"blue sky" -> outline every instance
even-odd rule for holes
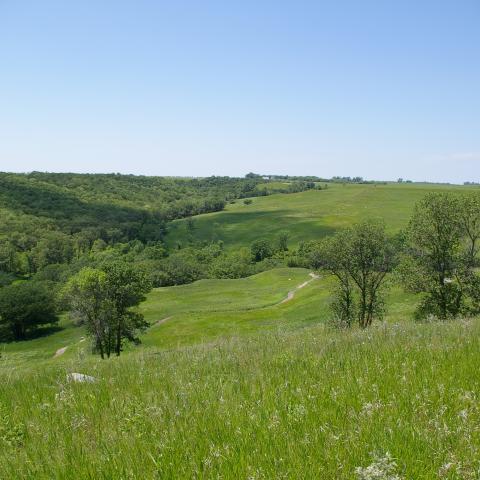
[[[243,175],[250,172],[329,176],[346,175],[380,179],[405,179],[460,182],[480,179],[480,4],[479,0],[329,1],[129,1],[34,1],[0,0],[0,171],[32,171],[116,172],[158,175]]]

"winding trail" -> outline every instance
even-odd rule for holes
[[[63,355],[66,351],[68,349],[68,345],[57,350],[54,355],[53,358],[56,358]],[[81,343],[85,341],[86,339],[85,337],[81,337],[78,343]]]
[[[69,346],[64,346],[66,347],[63,347],[57,350],[54,355],[54,358],[58,357],[64,354],[68,347]]]
[[[309,275],[311,279],[306,281],[298,286],[294,289],[288,292],[287,297],[278,303],[281,304],[286,303],[294,298],[296,292],[301,289],[308,285],[310,283],[319,278],[321,277],[313,272],[310,272]]]
[[[285,303],[293,299],[297,291],[305,287],[312,282],[320,278],[321,277],[313,272],[310,272],[309,275],[311,278],[296,287],[292,290],[288,292],[287,297],[280,301],[275,305],[280,305]],[[159,320],[150,325],[149,329],[150,328],[160,325],[170,320],[174,316],[172,315]],[[64,354],[68,347],[68,345],[57,350],[54,355],[54,358],[58,357]],[[86,337],[82,337],[78,343],[84,342]]]
[[[153,323],[150,328],[154,326],[157,326],[162,324],[166,322],[172,318],[174,316],[170,316],[166,317]]]

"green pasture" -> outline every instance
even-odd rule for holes
[[[326,322],[330,318],[329,305],[331,278],[327,277],[312,280],[309,270],[298,268],[278,268],[246,278],[233,280],[201,280],[187,285],[153,289],[139,308],[151,326],[141,335],[142,346],[126,349],[132,351],[144,347],[172,348],[249,334],[261,334],[275,329],[292,330]],[[60,322],[58,331],[32,340],[2,344],[1,349],[0,369],[23,366],[28,367],[33,362],[59,363],[65,359],[90,355],[89,340],[82,341],[86,331],[81,327],[75,327],[66,315]],[[399,287],[393,287],[388,294],[388,321],[395,322],[411,315],[415,306],[416,298],[404,293]],[[69,347],[61,357],[54,358],[56,351],[64,347]],[[295,291],[292,300],[283,302],[290,291]],[[298,291],[294,289],[306,282],[310,282]]]
[[[277,194],[269,196],[253,198],[251,204],[246,205],[240,200],[233,204],[228,204],[224,211],[201,215],[194,217],[193,239],[200,241],[222,240],[229,249],[248,245],[254,240],[261,237],[273,237],[281,231],[289,231],[289,244],[294,245],[303,240],[315,239],[332,233],[336,230],[368,218],[383,220],[391,233],[396,232],[407,224],[415,204],[431,191],[467,191],[469,187],[435,185],[427,184],[391,184],[381,185],[330,184],[327,190],[313,190],[291,194]],[[170,225],[166,243],[173,245],[177,242],[186,245],[191,235],[184,220],[176,220]]]

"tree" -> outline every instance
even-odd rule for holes
[[[0,239],[0,271],[8,273],[13,273],[17,271],[17,252],[12,242],[7,239]]]
[[[251,252],[246,248],[242,248],[237,251],[229,253],[225,253],[215,258],[211,263],[208,271],[211,278],[229,278],[231,279],[245,277],[254,273]]]
[[[115,339],[115,351],[118,357],[122,349],[123,340],[131,341],[138,343],[139,341],[136,335],[136,331],[146,328],[148,325],[140,313],[132,311],[130,308],[136,306],[145,299],[145,295],[151,288],[150,282],[144,272],[137,270],[133,267],[125,262],[119,261],[107,264],[102,268],[107,276],[107,292],[108,300],[112,308],[112,314],[114,319]]]
[[[470,267],[475,267],[479,250],[480,232],[480,195],[475,192],[462,196],[459,201],[459,207],[457,211],[459,215],[460,224],[466,237],[466,260]]]
[[[350,327],[354,320],[357,311],[355,298],[354,283],[350,276],[348,267],[349,255],[348,247],[349,231],[339,231],[335,236],[325,238],[320,246],[317,250],[319,253],[318,257],[317,268],[321,265],[337,278],[337,284],[334,290],[334,299],[330,306],[334,315],[335,325],[342,327]]]
[[[256,239],[251,245],[251,254],[254,261],[258,262],[270,257],[273,255],[273,250],[270,243],[268,239]]]
[[[356,313],[359,325],[364,328],[370,325],[375,318],[381,318],[383,314],[383,302],[381,291],[386,275],[392,268],[395,257],[395,253],[392,242],[386,237],[384,225],[378,223],[367,221],[335,234],[332,238],[326,241],[324,247],[325,257],[324,266],[336,276],[338,281],[335,301],[332,307],[337,315],[341,314],[341,320],[349,326],[355,313]]]
[[[65,288],[64,294],[68,301],[72,316],[80,323],[85,324],[88,334],[93,338],[94,350],[98,352],[103,359],[110,356],[114,347],[113,326],[113,318],[107,292],[107,277],[106,273],[100,270],[87,267],[83,269],[76,275],[70,279]]]
[[[86,323],[89,334],[93,336],[95,350],[99,352],[102,358],[108,357],[114,352],[119,357],[125,341],[139,342],[137,332],[143,329],[148,325],[141,314],[130,309],[144,300],[144,296],[150,289],[150,283],[146,275],[125,262],[115,261],[104,264],[100,269],[85,268],[69,281],[66,292],[73,313]]]
[[[307,268],[312,268],[316,270],[320,268],[324,265],[326,256],[326,252],[324,251],[325,243],[325,239],[324,242],[312,241],[306,241],[308,242],[301,241],[299,245],[297,253],[300,259],[300,265],[304,266]]]
[[[193,243],[195,230],[196,230],[195,220],[191,217],[187,217],[185,223],[187,233],[187,237],[190,243]]]
[[[442,193],[431,193],[416,205],[407,230],[407,256],[402,263],[400,271],[405,285],[409,290],[419,293],[424,293],[424,297],[417,311],[417,317],[422,318],[433,315],[441,319],[457,316],[461,311],[464,298],[464,283],[466,271],[465,250],[462,246],[465,229],[460,213],[462,205],[459,198],[453,195]]]
[[[58,321],[55,299],[53,294],[47,283],[37,282],[20,282],[0,288],[0,325],[3,331],[3,337],[7,339],[22,340],[41,326],[46,325],[55,325]]]
[[[277,247],[278,251],[283,252],[289,251],[288,250],[288,243],[289,233],[286,231],[282,231],[278,233],[277,238]]]
[[[395,257],[395,253],[392,242],[386,237],[384,224],[372,222],[365,222],[351,228],[350,251],[350,275],[358,288],[360,297],[358,314],[360,326],[365,327],[370,325],[375,317],[381,317],[383,313],[383,300],[380,293],[380,288],[385,279],[387,273],[392,269]]]
[[[73,242],[71,237],[61,232],[53,231],[47,234],[41,239],[33,250],[34,261],[36,269],[41,269],[50,264],[70,263],[74,255]]]

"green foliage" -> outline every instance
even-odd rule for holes
[[[93,338],[94,348],[102,358],[109,357],[114,351],[119,357],[124,341],[138,342],[137,331],[144,329],[147,325],[140,313],[131,310],[131,307],[137,306],[144,299],[144,295],[150,290],[150,284],[145,274],[123,262],[111,262],[103,265],[101,269],[84,268],[75,276],[71,278],[65,289],[65,295],[68,299],[73,316],[86,325],[87,331]]]
[[[300,265],[307,268],[309,267],[317,270],[323,265],[325,252],[323,252],[322,247],[320,242],[312,240],[304,242],[302,241],[299,246],[297,253],[300,260]]]
[[[115,334],[115,352],[119,357],[124,340],[138,343],[137,331],[146,327],[147,325],[140,313],[131,310],[131,307],[137,306],[145,299],[145,295],[151,289],[151,285],[146,275],[125,262],[106,263],[102,268],[106,275],[106,292],[109,305],[111,309],[111,316],[113,320],[113,326]]]
[[[381,294],[386,275],[393,268],[395,253],[392,242],[386,237],[384,225],[372,222],[364,222],[338,233],[324,241],[322,252],[324,256],[324,265],[337,279],[335,300],[332,305],[333,311],[340,323],[348,326],[352,323],[353,315],[357,314],[359,326],[364,327],[370,326],[375,318],[382,318],[384,313],[384,302]]]
[[[74,255],[74,247],[72,237],[61,232],[55,231],[48,232],[43,236],[32,250],[32,256],[34,265],[36,270],[40,270],[49,265],[55,264],[70,263]]]
[[[399,268],[406,287],[415,292],[424,292],[425,296],[416,314],[420,318],[432,316],[445,319],[458,316],[464,309],[468,290],[466,286],[470,278],[475,275],[472,269],[476,259],[477,248],[476,243],[479,234],[480,210],[476,208],[476,197],[460,197],[443,193],[431,193],[418,203],[407,230],[407,257]]]
[[[150,177],[110,174],[104,175],[55,174],[34,172],[30,174],[14,174],[0,173],[0,271],[21,275],[29,275],[52,264],[75,262],[84,256],[104,250],[109,246],[136,240],[144,244],[161,242],[165,234],[168,222],[174,219],[187,217],[186,236],[191,244],[195,228],[191,216],[222,210],[228,200],[267,194],[258,191],[257,186],[263,182],[261,178],[248,179],[224,177],[193,179]]]
[[[479,240],[480,242],[480,194],[476,192],[474,193],[464,194],[459,200],[459,207],[457,212],[459,216],[459,220],[465,237],[466,261],[467,265],[471,268],[477,266],[479,249],[480,249]]]
[[[19,282],[0,288],[0,339],[6,339],[21,340],[34,333],[40,327],[46,325],[55,325],[58,321],[57,312],[57,308],[53,292],[48,282]]]
[[[276,247],[277,251],[283,252],[288,251],[288,240],[289,236],[288,231],[282,231],[278,233],[276,240]]]
[[[107,285],[107,276],[105,272],[97,269],[89,268],[84,268],[75,276],[71,278],[65,287],[64,291],[64,295],[71,312],[71,316],[80,324],[85,324],[88,334],[92,337],[94,345],[94,350],[101,354],[102,358],[110,356],[114,348],[114,331],[112,309],[108,296]]]
[[[209,278],[229,279],[233,279],[245,277],[252,275],[255,271],[252,263],[251,252],[246,248],[230,253],[224,253],[215,258],[212,262],[209,269]]]
[[[258,239],[253,242],[250,247],[251,253],[252,258],[257,262],[261,261],[268,258],[272,256],[274,252],[270,241],[265,238],[261,238],[263,239]]]

